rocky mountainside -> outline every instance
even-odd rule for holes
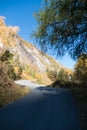
[[[22,71],[21,76],[22,79],[27,79],[41,83],[49,83],[51,82],[47,75],[47,70],[55,70],[53,69],[60,70],[61,68],[65,68],[63,66],[51,57],[43,53],[39,50],[32,44],[31,44],[24,40],[18,35],[19,27],[15,26],[8,26],[5,24],[4,17],[0,17],[0,55],[1,55],[7,50],[9,50],[14,56],[14,57],[10,62],[11,66],[13,66],[16,72],[18,72],[20,67]]]

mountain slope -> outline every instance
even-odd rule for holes
[[[14,68],[17,73],[19,69],[21,66],[22,71],[21,76],[22,79],[27,79],[41,83],[51,83],[51,81],[48,77],[47,74],[47,70],[55,70],[53,69],[60,70],[61,68],[65,68],[63,66],[51,57],[43,53],[39,50],[33,45],[29,43],[24,40],[17,34],[19,30],[20,29],[16,26],[6,26],[5,22],[4,21],[4,17],[0,17],[0,54],[4,53],[7,49],[8,50],[14,55],[14,57],[10,64],[11,64]]]

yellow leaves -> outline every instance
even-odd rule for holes
[[[14,69],[15,73],[18,73],[19,71],[19,67],[15,66]]]
[[[3,42],[6,46],[7,44],[7,46],[12,44],[12,42],[14,46],[15,44],[15,40],[13,40],[13,38],[20,30],[18,26],[6,26],[4,19],[6,19],[2,16],[0,16],[0,36],[1,42]]]
[[[8,32],[15,35],[16,34],[20,31],[19,27],[18,26],[14,26],[13,28],[13,26],[9,26],[8,28]]]
[[[78,60],[75,66],[74,73],[74,78],[77,79],[78,79],[79,83],[84,83],[86,86],[87,76],[87,54],[85,54],[81,55],[81,56]]]
[[[1,26],[0,29],[0,35],[3,35],[1,36],[5,35],[5,37],[11,36],[12,35],[16,35],[19,31],[20,30],[19,27],[15,26],[14,27],[12,26],[7,26],[9,27],[5,26]]]
[[[74,73],[73,70],[68,69],[66,70],[65,70],[68,75],[72,75]]]
[[[42,78],[41,74],[37,73],[35,75],[36,80],[37,79],[41,79]]]
[[[21,75],[21,78],[24,79],[29,80],[33,80],[33,77],[25,72],[24,71]]]

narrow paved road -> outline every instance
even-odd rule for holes
[[[31,90],[32,89],[38,88],[38,86],[42,86],[46,87],[43,85],[30,82],[32,81],[26,80],[19,80],[15,81],[16,84],[28,86]]]
[[[66,90],[61,89],[57,89],[45,87],[40,87],[32,90],[32,93],[23,98],[24,99],[19,100],[0,109],[0,130],[80,130],[79,125],[78,117],[74,103],[70,92]]]

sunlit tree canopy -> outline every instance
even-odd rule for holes
[[[75,66],[74,71],[74,78],[80,82],[78,83],[83,83],[86,87],[87,85],[87,54],[82,54],[79,58]]]

